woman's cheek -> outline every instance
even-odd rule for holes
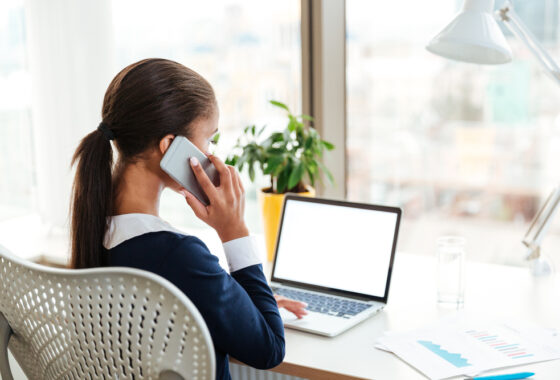
[[[209,143],[207,142],[203,145],[203,149],[201,151],[206,154],[209,154]]]
[[[206,153],[208,152],[209,146],[208,142],[206,141],[202,142],[198,141],[192,141],[193,143],[201,152]]]

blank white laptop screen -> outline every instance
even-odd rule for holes
[[[397,213],[392,212],[301,201],[289,199],[285,205],[284,215],[274,271],[274,277],[281,279],[353,292],[384,298],[397,221]]]

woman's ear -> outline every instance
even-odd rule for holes
[[[159,150],[163,156],[171,144],[175,136],[171,134],[168,134],[161,139],[159,143]]]

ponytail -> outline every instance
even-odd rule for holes
[[[113,154],[110,139],[110,130],[103,122],[98,129],[85,136],[81,141],[72,158],[72,166],[77,163],[72,192],[71,223],[71,268],[77,269],[105,266],[103,242],[107,226],[107,217],[112,213],[113,201],[112,176]]]

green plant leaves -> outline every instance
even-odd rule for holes
[[[255,173],[254,162],[253,162],[249,165],[248,174],[249,172],[249,177],[252,183],[255,179]]]
[[[295,187],[301,180],[304,174],[305,168],[304,166],[301,162],[296,165],[294,169],[291,173],[289,177],[288,185],[288,189],[291,189]]]
[[[277,193],[281,193],[285,192],[286,189],[288,184],[288,180],[290,175],[290,169],[289,171],[287,167],[279,173],[276,185],[276,191]]]
[[[263,170],[263,174],[270,174],[275,175],[277,171],[278,168],[284,163],[285,159],[285,157],[281,154],[277,155],[274,155],[270,156],[268,160],[265,163]]]
[[[298,126],[298,122],[296,118],[291,115],[289,115],[289,118],[290,120],[287,127],[290,132],[295,132]]]
[[[263,133],[266,127],[257,128],[254,124],[245,127],[234,148],[233,152],[228,156],[226,163],[237,167],[241,172],[247,165],[251,181],[255,180],[257,167],[261,170],[263,174],[271,176],[271,183],[275,185],[274,192],[281,193],[300,187],[304,184],[304,177],[308,177],[309,181],[313,186],[318,176],[322,171],[333,184],[334,179],[331,173],[320,161],[324,151],[335,149],[334,145],[321,139],[316,129],[306,125],[303,121],[314,121],[313,117],[306,115],[293,115],[285,104],[271,99],[271,105],[287,111],[288,120],[284,130],[272,133],[263,139]]]
[[[333,144],[323,140],[321,140],[321,145],[322,143],[324,147],[328,150],[329,150],[329,151],[334,149],[336,147]]]
[[[220,140],[221,134],[222,133],[219,132],[215,133],[211,141],[212,141],[213,144],[218,144],[219,140]]]
[[[236,166],[238,159],[239,161],[239,156],[233,155],[231,155],[226,158],[225,163],[227,165]]]
[[[284,134],[280,132],[273,132],[267,139],[263,141],[262,146],[266,149],[272,148],[274,144],[280,142],[284,141]]]
[[[275,106],[283,109],[289,112],[290,112],[288,107],[285,104],[278,101],[272,100],[270,100],[269,103]]]

